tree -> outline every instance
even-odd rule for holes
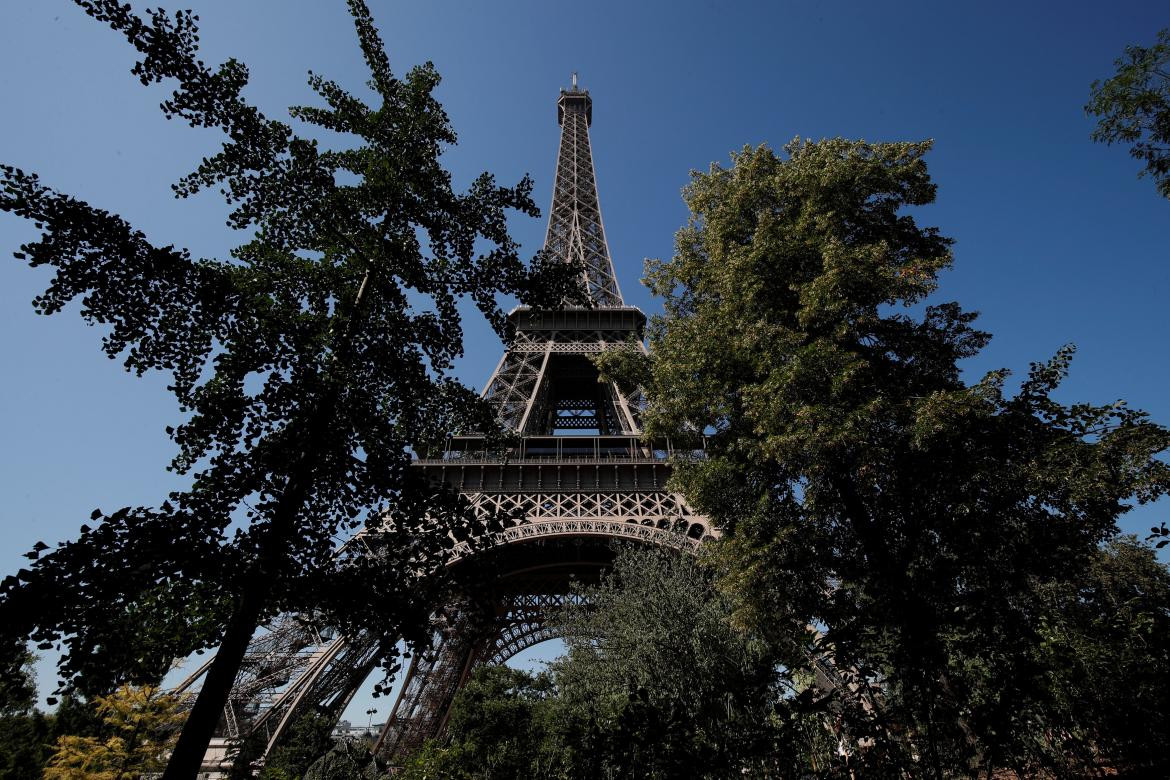
[[[584,590],[581,603],[567,607],[564,619],[567,654],[549,667],[557,688],[558,719],[574,777],[632,776],[650,778],[688,777],[709,778],[735,776],[772,751],[785,735],[776,728],[792,716],[784,696],[795,692],[777,677],[766,645],[730,624],[730,602],[714,588],[714,573],[689,556],[670,551],[627,548],[618,553],[612,568],[598,586]]]
[[[1170,198],[1170,28],[1159,31],[1155,45],[1148,47],[1133,45],[1127,47],[1125,56],[1115,61],[1116,73],[1104,81],[1093,81],[1090,99],[1084,110],[1089,114],[1100,118],[1091,138],[1095,141],[1108,144],[1121,143],[1130,144],[1130,156],[1145,162],[1146,168],[1138,176],[1151,175],[1162,196]]]
[[[1040,592],[1047,605],[1040,627],[1039,664],[1052,677],[1049,687],[1053,693],[1052,720],[1060,724],[1069,741],[1082,743],[1103,761],[1132,776],[1154,776],[1166,773],[1170,751],[1170,660],[1170,570],[1156,558],[1152,551],[1129,536],[1111,539],[1090,561],[1084,575],[1071,582],[1050,583]]]
[[[181,698],[160,693],[158,689],[150,686],[140,688],[124,685],[111,695],[95,698],[95,708],[109,732],[108,738],[69,735],[58,738],[56,750],[44,771],[44,780],[130,780],[162,769],[168,749],[175,743],[178,728],[186,717]]]
[[[37,709],[37,690],[33,665],[36,657],[22,646],[10,654],[12,665],[0,674],[0,780],[23,780],[27,778],[40,777],[61,736],[91,736],[103,734],[107,729],[92,706],[67,695],[52,714],[46,714]]]
[[[812,649],[846,684],[836,686],[843,747],[855,768],[884,775],[989,773],[1003,767],[1032,772],[1052,759],[1049,671],[1036,656],[1046,608],[1044,589],[1070,587],[1096,556],[1132,500],[1149,501],[1170,489],[1170,468],[1156,456],[1170,445],[1169,433],[1123,403],[1065,405],[1052,398],[1071,361],[1071,347],[1032,368],[1014,395],[1006,390],[1007,371],[994,371],[973,385],[963,382],[958,361],[975,354],[989,339],[955,303],[921,305],[952,260],[949,241],[905,211],[931,203],[936,192],[923,160],[930,143],[873,144],[836,139],[791,142],[784,159],[765,147],[743,149],[728,167],[695,174],[684,193],[692,218],[678,234],[673,258],[648,264],[647,281],[666,309],[650,326],[651,359],[623,349],[601,360],[606,374],[645,389],[647,435],[684,438],[707,432],[706,459],[676,465],[674,483],[724,530],[725,588],[736,600],[736,620],[767,636],[785,669],[808,668],[808,626],[824,627]]]
[[[0,780],[22,780],[41,776],[44,767],[52,751],[54,727],[53,719],[34,709],[25,713],[0,715]]]
[[[561,615],[569,652],[539,675],[497,666],[478,669],[452,704],[446,737],[427,744],[407,761],[403,776],[415,780],[429,777],[478,778],[739,777],[746,771],[756,776],[798,776],[835,763],[835,743],[826,729],[826,710],[809,705],[819,697],[807,679],[799,684],[774,669],[766,646],[730,624],[730,601],[715,589],[715,574],[690,556],[660,551],[628,548],[619,552],[611,572],[597,586],[581,590],[582,600]]]
[[[26,713],[34,708],[37,691],[33,664],[36,657],[21,643],[6,654],[4,667],[0,669],[0,716]]]
[[[311,765],[304,775],[304,780],[374,780],[387,774],[386,768],[377,761],[371,752],[369,743],[364,740],[345,737],[338,740],[332,748]]]
[[[279,780],[303,777],[307,769],[333,747],[335,741],[332,734],[334,724],[332,719],[318,713],[308,713],[293,724],[287,737],[281,745],[273,749],[266,758],[260,780]],[[251,777],[250,769],[242,776]]]
[[[0,780],[17,780],[21,778],[38,776],[48,756],[50,738],[53,722],[36,709],[36,689],[33,665],[36,656],[21,646],[11,656],[6,668],[0,670]]]
[[[409,449],[450,430],[495,430],[487,405],[447,375],[463,344],[458,300],[468,297],[502,334],[505,321],[495,296],[508,293],[534,304],[573,295],[572,268],[538,259],[526,269],[505,224],[509,209],[535,216],[530,180],[502,188],[486,173],[458,195],[438,156],[456,137],[432,92],[440,79],[429,63],[396,79],[367,7],[359,0],[349,2],[375,103],[372,107],[316,73],[308,81],[325,105],[290,109],[295,120],[351,141],[335,151],[265,115],[242,98],[248,70],[234,59],[212,69],[199,60],[197,18],[190,12],[151,11],[143,18],[115,0],[75,0],[88,14],[120,33],[142,55],[132,72],[145,85],[169,81],[177,87],[161,106],[165,115],[226,136],[222,149],[173,186],[178,198],[217,187],[231,208],[228,224],[246,236],[229,260],[195,259],[182,249],[156,246],[119,217],[60,193],[13,166],[0,167],[0,208],[40,225],[41,239],[21,247],[16,257],[54,270],[52,283],[33,305],[47,315],[80,298],[82,318],[107,329],[102,348],[133,372],[164,371],[186,419],[169,431],[179,450],[170,468],[192,475],[191,487],[159,505],[93,513],[97,523],[0,584],[0,622],[6,638],[66,643],[61,671],[72,686],[101,693],[124,681],[154,681],[172,657],[217,644],[218,651],[167,767],[166,778],[194,777],[255,626],[278,611],[295,611],[347,630],[379,631],[388,657],[398,636],[419,641],[452,546],[483,531],[460,498],[411,476]],[[365,522],[371,552],[336,548],[335,535],[353,533]]]
[[[564,777],[563,750],[554,721],[551,697],[555,694],[551,677],[543,674],[536,675],[502,666],[485,666],[476,670],[452,703],[446,734],[438,739],[429,741],[414,755],[408,758],[401,774],[409,780],[436,778],[495,780],[523,777]]]

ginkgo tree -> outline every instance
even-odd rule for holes
[[[359,45],[370,74],[371,105],[319,74],[308,77],[322,104],[289,110],[299,128],[269,117],[242,97],[249,71],[235,59],[211,68],[199,59],[197,17],[189,11],[138,13],[114,0],[75,0],[87,14],[122,35],[140,56],[132,72],[142,83],[174,86],[160,107],[166,116],[223,137],[222,148],[173,186],[178,198],[218,189],[231,208],[227,223],[244,237],[229,258],[201,259],[173,246],[157,246],[120,217],[53,189],[34,174],[9,165],[0,167],[0,209],[36,223],[42,234],[15,253],[33,267],[52,269],[52,281],[33,306],[49,315],[78,300],[82,318],[103,328],[103,350],[135,373],[164,372],[184,415],[169,432],[179,450],[170,468],[190,475],[190,486],[157,505],[97,513],[75,541],[30,553],[36,562],[0,583],[0,629],[6,640],[64,641],[61,671],[70,684],[95,694],[123,682],[156,680],[170,658],[203,647],[220,646],[167,767],[166,778],[194,777],[255,627],[278,610],[313,614],[343,629],[379,631],[390,654],[397,636],[420,636],[451,547],[482,530],[460,499],[411,477],[410,449],[447,431],[495,429],[489,408],[448,374],[463,345],[459,300],[468,298],[502,335],[506,324],[496,296],[507,294],[536,305],[575,295],[572,268],[542,260],[524,264],[506,226],[509,210],[536,216],[529,179],[507,188],[485,174],[457,193],[439,155],[457,139],[433,92],[440,78],[429,63],[396,78],[369,11],[361,0],[349,0]],[[335,539],[365,524],[378,532],[377,554],[337,555]],[[326,149],[312,133],[348,139],[342,148]]]
[[[94,698],[94,707],[107,733],[100,737],[72,735],[61,736],[43,774],[44,780],[130,780],[163,768],[168,750],[173,744],[186,715],[181,697],[162,693],[157,687],[124,684],[111,694]]]

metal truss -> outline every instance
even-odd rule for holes
[[[520,590],[504,592],[496,602],[496,619],[486,633],[475,634],[456,624],[452,629],[436,632],[431,650],[414,657],[393,712],[375,745],[375,753],[392,760],[409,755],[420,747],[423,742],[444,727],[451,700],[476,667],[487,664],[501,664],[528,647],[564,635],[564,629],[553,617],[569,602],[579,603],[581,597],[572,592],[532,593]]]
[[[264,756],[274,747],[287,728],[309,710],[338,720],[359,687],[371,673],[381,653],[379,642],[368,634],[354,637],[340,637],[332,642],[324,652],[298,676],[296,682],[285,689],[280,697],[252,723],[251,734],[263,732],[265,739]]]
[[[558,101],[558,115],[562,129],[557,162],[554,191],[545,243],[545,248],[559,258],[582,266],[583,282],[590,298],[596,306],[622,306],[622,298],[610,256],[602,222],[589,134],[592,112],[592,101],[587,91],[581,91],[574,85],[571,90],[563,92]]]
[[[546,332],[518,330],[515,342],[508,348],[484,390],[483,397],[495,407],[497,417],[503,427],[522,434],[537,435],[549,428],[560,430],[596,430],[604,434],[638,432],[637,401],[626,397],[615,383],[598,383],[595,370],[585,357],[626,342],[637,333],[631,330],[607,332],[558,331]],[[589,341],[567,340],[580,338],[597,338]],[[568,365],[574,366],[574,372],[565,372]]]
[[[484,642],[476,660],[477,664],[499,665],[526,649],[549,639],[559,638],[564,635],[563,626],[550,618],[569,603],[581,603],[581,597],[574,593],[522,593],[513,595],[504,601],[502,610],[495,635]]]
[[[249,734],[258,718],[266,716],[294,680],[329,654],[338,640],[327,630],[321,631],[299,615],[283,615],[259,630],[252,640],[242,663],[225,709],[222,730],[225,736],[235,739]],[[214,659],[210,658],[174,689],[175,693],[195,693],[200,689],[205,673]]]
[[[559,535],[565,533],[604,533],[622,537],[640,537],[677,548],[689,547],[687,539],[697,542],[712,538],[715,533],[706,518],[692,512],[681,495],[661,490],[654,490],[620,492],[555,492],[541,493],[517,492],[465,493],[479,512],[486,514],[519,515],[525,517],[523,522],[502,532],[504,539],[511,541],[545,535]]]
[[[409,755],[420,747],[424,741],[438,733],[445,723],[449,703],[469,672],[470,659],[474,652],[473,637],[457,625],[436,629],[430,648],[412,657],[410,666],[391,715],[374,746],[374,753],[385,757],[394,758]]]
[[[598,353],[627,342],[633,334],[628,330],[569,330],[567,331],[553,331],[546,333],[534,333],[523,331],[517,333],[514,341],[510,347],[510,351],[525,352],[537,351],[542,352],[548,349],[553,352],[567,352]]]
[[[528,414],[544,375],[551,350],[547,349],[539,352],[507,351],[484,391],[483,397],[495,407],[497,417],[506,429],[522,431],[527,421]]]
[[[255,757],[262,761],[293,722],[310,710],[338,719],[357,689],[372,671],[380,654],[378,643],[369,637],[346,638],[315,629],[299,615],[284,615],[259,630],[249,645],[226,705],[217,740],[224,750],[245,738],[260,739],[261,752]],[[210,659],[174,689],[175,693],[197,693],[210,663]],[[231,761],[224,758],[205,767],[214,771],[226,770]]]

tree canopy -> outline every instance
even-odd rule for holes
[[[556,687],[559,718],[574,778],[633,775],[648,778],[728,776],[774,752],[778,738],[775,722],[788,719],[786,682],[775,675],[768,646],[730,623],[731,603],[715,588],[715,573],[692,556],[671,551],[627,547],[620,550],[611,569],[599,585],[582,591],[583,598],[561,615],[567,653],[548,668]]]
[[[1092,135],[1093,140],[1111,145],[1115,143],[1130,144],[1130,155],[1146,164],[1139,176],[1151,175],[1160,194],[1170,199],[1170,27],[1158,33],[1156,42],[1151,46],[1130,45],[1126,49],[1125,56],[1115,60],[1116,73],[1104,81],[1095,81],[1091,87],[1090,101],[1085,108],[1086,112],[1100,119]]]
[[[94,709],[104,725],[106,734],[100,737],[72,735],[64,735],[59,738],[55,750],[43,772],[44,780],[131,780],[164,768],[167,751],[177,738],[177,730],[186,717],[180,698],[162,693],[152,686],[135,687],[125,684],[112,694],[94,698]]]
[[[537,674],[500,666],[479,668],[456,697],[445,734],[407,759],[402,778],[501,778],[696,777],[850,778],[933,775],[923,755],[904,766],[866,754],[880,746],[847,748],[857,717],[833,670],[776,666],[769,643],[734,623],[732,598],[717,589],[718,561],[630,548],[619,553],[612,572],[561,616],[570,652]],[[1044,759],[1002,755],[1003,776],[1088,776],[1099,770],[1144,777],[1164,766],[1170,722],[1170,683],[1162,672],[1170,655],[1170,573],[1144,544],[1119,536],[1097,550],[1079,577],[1042,584],[1034,596],[1043,607],[1035,643],[1025,648],[1035,662],[1034,695],[1016,738],[1044,754]],[[900,736],[920,746],[920,724],[890,723],[914,731]],[[898,694],[895,687],[878,685],[878,703]],[[951,766],[942,776],[973,776],[968,770]]]
[[[9,780],[38,775],[47,759],[53,739],[53,721],[36,710],[37,689],[33,664],[35,656],[22,647],[10,655],[6,668],[0,670],[0,780]]]
[[[695,174],[684,194],[692,219],[678,234],[672,259],[648,263],[647,280],[666,308],[650,325],[650,358],[622,349],[601,360],[606,373],[645,390],[647,434],[679,438],[707,433],[706,459],[676,465],[674,484],[726,531],[724,586],[737,602],[736,620],[769,637],[786,668],[802,668],[812,652],[849,681],[837,689],[844,750],[886,772],[967,773],[1098,760],[1107,725],[1082,712],[1080,743],[1052,725],[1053,660],[1039,657],[1051,589],[1075,588],[1132,501],[1150,501],[1170,489],[1170,468],[1158,457],[1170,444],[1168,432],[1125,404],[1063,404],[1053,397],[1072,360],[1071,346],[1032,367],[1016,391],[1009,391],[1007,370],[994,371],[971,385],[962,379],[960,361],[981,349],[989,338],[956,303],[926,303],[952,258],[951,241],[915,219],[936,194],[923,159],[930,143],[872,143],[834,139],[789,143],[786,158],[762,146],[735,153],[732,166]]]
[[[507,230],[507,212],[537,215],[528,178],[508,188],[484,173],[463,193],[456,192],[439,156],[457,138],[433,93],[440,79],[429,62],[396,78],[369,11],[361,0],[348,3],[369,75],[370,105],[320,74],[308,76],[321,105],[292,107],[290,114],[309,134],[265,115],[243,97],[249,71],[234,59],[212,68],[199,59],[197,17],[190,12],[148,11],[144,17],[114,0],[76,0],[85,12],[122,35],[141,56],[131,72],[145,85],[168,83],[175,88],[160,106],[165,115],[224,138],[222,148],[173,186],[177,198],[217,189],[231,208],[227,223],[244,237],[229,258],[196,258],[174,246],[156,246],[122,218],[59,192],[14,165],[0,166],[0,208],[34,222],[43,233],[15,256],[54,274],[33,306],[50,315],[76,300],[85,321],[104,327],[103,350],[135,373],[164,372],[184,417],[168,430],[179,451],[169,467],[191,476],[191,486],[155,506],[96,512],[76,540],[51,549],[39,544],[32,565],[0,583],[0,625],[6,638],[65,643],[61,669],[69,685],[100,694],[125,681],[154,682],[172,657],[217,644],[221,645],[167,772],[198,762],[257,623],[279,611],[297,611],[346,630],[370,629],[384,636],[387,655],[399,637],[417,637],[436,596],[428,591],[455,543],[481,530],[460,499],[410,476],[410,450],[448,431],[495,429],[489,408],[448,374],[463,345],[459,300],[468,298],[501,334],[506,324],[496,298],[503,293],[533,304],[573,295],[572,269],[537,259],[527,268]],[[338,552],[337,540],[364,526],[373,551]],[[316,133],[346,139],[339,148],[324,148]]]

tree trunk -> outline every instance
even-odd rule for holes
[[[207,673],[202,687],[181,732],[163,775],[163,780],[193,780],[199,773],[204,755],[228,700],[230,692],[252,636],[255,631],[263,604],[267,599],[267,587],[261,584],[262,594],[253,589],[243,595],[229,622],[221,645]]]
[[[223,712],[249,643],[270,595],[273,581],[282,574],[285,552],[308,493],[313,458],[311,454],[318,452],[318,442],[328,429],[326,414],[316,413],[306,438],[308,444],[298,458],[286,487],[273,513],[271,526],[262,537],[257,562],[228,623],[222,643],[208,671],[199,694],[165,770],[162,780],[194,780],[197,776],[213,732]]]
[[[319,450],[319,443],[328,430],[329,414],[318,411],[311,420],[305,446],[296,461],[287,484],[273,513],[271,525],[260,541],[258,557],[250,578],[242,589],[240,599],[228,623],[222,643],[208,671],[199,694],[165,770],[162,780],[194,780],[197,776],[213,732],[223,712],[249,643],[267,603],[274,582],[283,572],[286,549],[296,527],[296,520],[309,494],[314,456]],[[337,396],[330,394],[322,405],[331,412]]]

